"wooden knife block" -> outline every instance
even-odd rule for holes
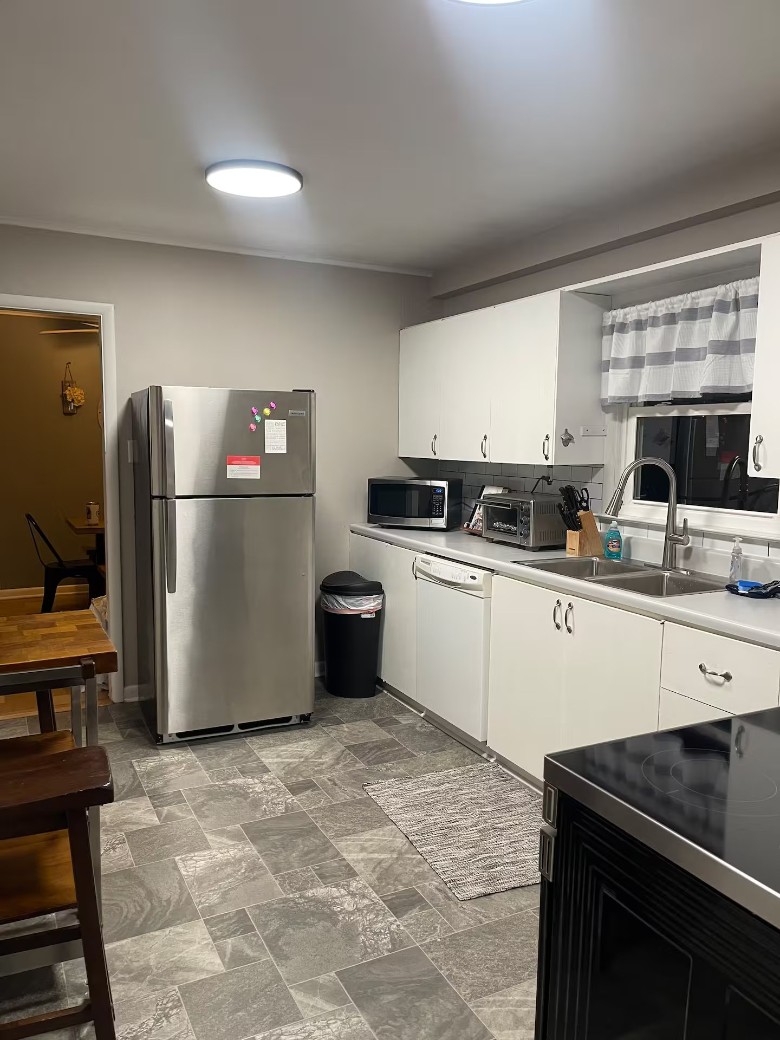
[[[582,524],[582,530],[575,531],[567,530],[566,555],[577,557],[604,556],[604,550],[603,543],[594,514],[588,510],[577,513]]]

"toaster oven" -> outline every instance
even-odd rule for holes
[[[480,501],[483,511],[483,528],[482,535],[486,540],[514,545],[527,550],[536,550],[563,547],[566,542],[566,529],[557,507],[558,498],[519,493],[502,493],[484,496]]]
[[[446,530],[458,527],[462,524],[462,479],[429,480],[410,478],[370,478],[368,482],[367,507],[367,519],[369,523],[385,526]]]

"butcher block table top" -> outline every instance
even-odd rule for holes
[[[97,674],[117,672],[117,650],[90,609],[8,617],[0,617],[0,675],[20,671],[77,666],[85,659],[93,659]]]

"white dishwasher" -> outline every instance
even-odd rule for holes
[[[468,565],[424,555],[415,558],[414,571],[417,580],[416,620],[417,626],[417,702],[479,742],[487,740],[487,713],[492,573]]]

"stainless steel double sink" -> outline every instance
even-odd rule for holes
[[[524,560],[516,560],[512,562],[537,570],[581,579],[592,583],[633,592],[646,596],[664,598],[724,590],[725,582],[715,577],[682,570],[668,570],[636,562],[610,560],[598,557],[568,558],[529,563]]]

